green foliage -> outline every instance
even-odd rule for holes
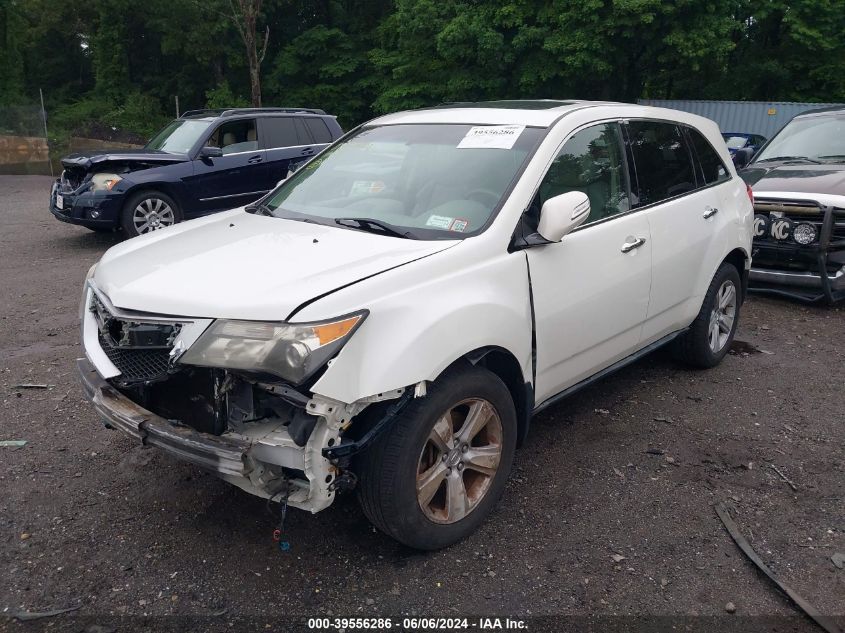
[[[446,101],[548,97],[634,100],[640,97],[825,101],[845,101],[845,2],[839,0],[406,0],[264,0],[260,22],[270,27],[269,49],[262,65],[262,95],[265,105],[321,107],[336,115],[346,128],[382,112],[426,106]],[[0,104],[38,104],[38,88],[44,89],[50,126],[60,134],[81,128],[123,131],[147,137],[171,116],[177,94],[182,109],[246,105],[250,86],[244,47],[231,17],[229,0],[0,0]]]
[[[249,100],[244,97],[234,95],[230,87],[228,82],[224,80],[214,88],[206,91],[206,107],[211,108],[222,108],[247,107],[250,105]]]
[[[119,129],[129,130],[145,138],[149,138],[166,124],[170,118],[164,115],[159,100],[154,97],[142,93],[137,90],[129,94],[121,105],[101,118],[106,124]]]

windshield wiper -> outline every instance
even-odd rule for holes
[[[845,154],[838,154],[836,155],[826,155],[818,156],[819,159],[830,160],[845,160]]]
[[[257,203],[250,205],[246,206],[244,210],[249,213],[257,215],[263,215],[273,217],[275,217],[271,209],[267,206],[263,204]]]
[[[348,218],[336,218],[335,223],[341,226],[353,228],[368,232],[375,233],[408,239],[415,239],[410,232],[403,232],[388,223],[378,220],[370,218],[346,217]]]
[[[758,160],[754,162],[758,163],[778,161],[804,161],[816,164],[821,164],[820,161],[804,156],[779,156]]]

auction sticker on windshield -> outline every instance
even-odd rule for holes
[[[484,126],[472,127],[466,134],[457,146],[458,149],[478,148],[507,149],[511,149],[525,128],[525,125],[502,125],[500,126]]]

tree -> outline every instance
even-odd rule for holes
[[[257,30],[257,22],[261,10],[262,0],[229,0],[232,20],[246,48],[252,101],[253,106],[260,107],[262,103],[260,69],[267,51],[270,31],[269,25],[265,27],[263,43],[259,48]]]

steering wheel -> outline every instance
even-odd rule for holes
[[[492,191],[486,189],[478,188],[467,193],[465,197],[466,199],[475,201],[492,209],[499,201],[500,195]]]

